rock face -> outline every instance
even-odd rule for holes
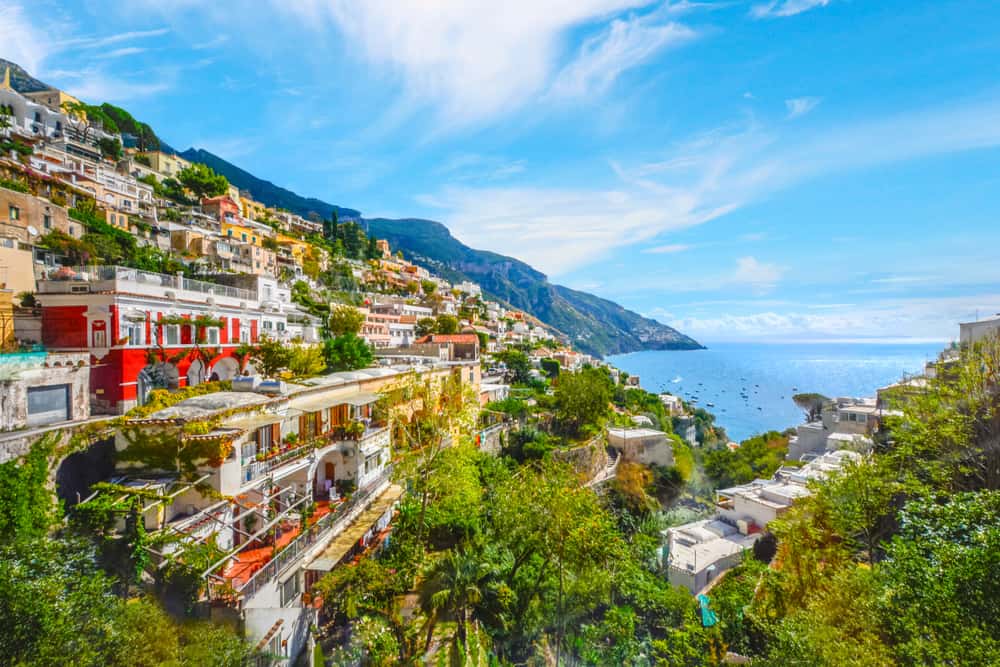
[[[490,295],[527,312],[570,337],[578,348],[591,353],[602,355],[642,350],[667,349],[685,350],[703,348],[698,342],[668,326],[630,311],[611,301],[583,292],[550,283],[545,275],[521,261],[491,252],[472,249],[455,239],[444,225],[433,221],[417,219],[365,219],[366,224],[371,234],[389,241],[391,247],[402,249],[409,259],[451,280],[468,279],[478,283]]]

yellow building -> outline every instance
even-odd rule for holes
[[[236,221],[230,221],[223,219],[221,222],[221,232],[223,236],[236,241],[253,245],[258,247],[262,247],[264,239],[273,237],[274,231],[265,225],[246,220]]]
[[[78,104],[80,100],[69,94],[57,89],[52,88],[39,91],[22,93],[23,97],[46,107],[54,111],[65,113],[64,105],[68,103],[71,104]]]
[[[287,236],[279,233],[276,238],[279,245],[288,248],[291,252],[293,257],[300,266],[308,251],[310,244],[295,238]]]
[[[252,220],[259,220],[270,217],[266,205],[249,198],[240,196],[239,201],[241,208],[241,215],[245,218]]]
[[[149,160],[150,168],[159,173],[169,178],[176,178],[179,172],[191,165],[190,162],[176,155],[169,154],[159,151],[149,151],[138,154]]]

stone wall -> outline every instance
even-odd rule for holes
[[[609,460],[604,436],[600,435],[593,438],[585,444],[566,450],[557,450],[552,454],[557,460],[568,463],[582,476],[587,480],[593,479],[605,468]]]

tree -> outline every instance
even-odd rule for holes
[[[505,364],[507,371],[506,376],[508,380],[515,384],[526,384],[530,382],[531,378],[531,363],[529,357],[523,352],[519,350],[505,350],[495,355],[496,359]]]
[[[118,160],[122,157],[123,151],[121,141],[116,137],[114,138],[101,138],[98,143],[102,156],[102,157],[113,160]]]
[[[895,509],[893,501],[900,489],[892,477],[892,472],[878,461],[864,460],[856,464],[850,464],[834,475],[821,487],[820,493],[829,496],[833,514],[833,523],[838,532],[863,549],[864,556],[870,565],[875,562],[879,543],[889,535],[894,526],[893,516]]]
[[[330,333],[333,337],[337,337],[349,334],[358,335],[365,320],[365,315],[358,309],[353,306],[345,304],[332,307],[328,321],[328,328]]]
[[[469,550],[461,549],[453,549],[435,563],[426,577],[426,583],[421,593],[421,606],[428,615],[426,638],[424,648],[425,652],[429,649],[436,623],[439,618],[445,615],[457,621],[456,631],[458,641],[464,643],[466,639],[466,630],[471,619],[473,608],[482,601],[488,582],[494,571],[490,563],[480,560],[477,554]]]
[[[612,394],[611,378],[603,370],[594,368],[584,368],[578,372],[561,375],[555,390],[556,415],[562,430],[570,435],[578,436],[584,431],[598,426],[606,417],[610,410],[609,406]]]
[[[435,333],[442,334],[455,334],[459,332],[459,322],[457,318],[453,316],[445,314],[437,315],[435,322]]]
[[[418,320],[415,327],[415,334],[418,336],[424,336],[435,332],[436,320],[431,317],[425,317]]]
[[[326,368],[325,357],[325,349],[317,345],[298,345],[292,347],[290,357],[288,363],[288,368],[294,377],[309,377],[314,376],[322,372]]]
[[[323,348],[323,355],[326,361],[328,369],[332,371],[347,371],[365,368],[371,365],[374,357],[371,348],[367,342],[353,333],[347,333],[325,341]]]
[[[540,363],[542,370],[548,378],[553,380],[559,377],[560,371],[560,363],[554,359],[548,358],[543,358]]]
[[[425,296],[429,296],[433,295],[437,289],[437,283],[431,280],[427,279],[420,280],[420,286]]]
[[[283,343],[268,336],[263,336],[251,354],[255,366],[260,375],[271,378],[278,376],[280,372],[287,369],[291,358],[291,350]]]
[[[220,196],[228,191],[229,184],[225,177],[219,174],[206,165],[199,163],[194,163],[178,172],[178,179],[183,186],[193,193],[199,201],[205,198]]]

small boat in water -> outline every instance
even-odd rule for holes
[[[715,404],[710,402],[706,404],[706,406],[712,408],[710,407],[715,407]]]

